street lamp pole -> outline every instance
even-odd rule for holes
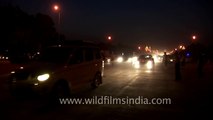
[[[61,12],[59,10],[58,17],[58,30],[59,38],[58,38],[60,42],[60,32],[61,32],[60,28],[61,16]]]
[[[58,5],[54,5],[54,9],[57,13],[58,11],[58,40],[60,43],[60,31],[61,17],[61,10],[59,6]]]

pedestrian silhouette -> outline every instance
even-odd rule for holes
[[[176,50],[175,55],[175,80],[181,80],[181,76],[180,65],[180,58],[178,53]]]
[[[167,54],[168,53],[164,52],[163,61],[164,61],[164,65],[167,66],[167,60],[168,62]]]
[[[197,73],[199,78],[202,78],[204,75],[203,69],[205,64],[204,55],[202,54],[200,54],[198,60],[197,69]]]
[[[181,66],[185,66],[186,60],[184,55],[182,55],[181,60]]]

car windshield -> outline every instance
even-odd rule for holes
[[[41,53],[40,58],[39,56],[39,61],[45,62],[58,63],[63,63],[67,62],[67,61],[69,57],[70,51],[71,50],[67,48],[53,47],[52,48],[48,48],[43,50]]]

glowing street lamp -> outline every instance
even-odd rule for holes
[[[59,36],[58,34],[58,39],[60,42],[60,30],[61,16],[61,10],[59,6],[59,4],[58,6],[57,4],[53,6],[54,11],[58,12],[58,30]]]
[[[141,48],[142,47],[138,46],[138,50],[141,50]]]
[[[179,48],[181,50],[185,50],[185,46],[184,45],[180,45]]]
[[[60,16],[61,18],[60,13],[61,11],[59,5],[54,5],[53,7],[56,12],[58,12],[59,16],[58,14],[58,23],[60,26]]]
[[[182,50],[185,50],[186,49],[184,45],[182,48]]]
[[[108,36],[108,40],[112,40],[112,37],[110,36]]]
[[[59,10],[59,6],[58,5],[54,5],[54,10],[58,11]]]
[[[195,40],[196,38],[195,34],[193,37],[192,35],[192,39]]]

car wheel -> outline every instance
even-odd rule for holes
[[[97,73],[99,74],[96,74],[93,80],[92,84],[92,88],[97,88],[102,82],[101,74]]]

